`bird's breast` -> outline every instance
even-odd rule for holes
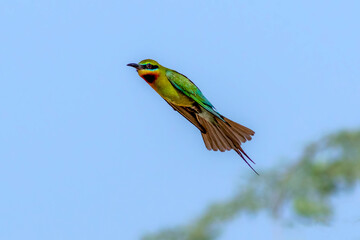
[[[166,100],[176,105],[185,106],[190,106],[192,105],[194,101],[179,90],[174,87],[169,81],[166,76],[160,75],[150,84],[155,91]]]

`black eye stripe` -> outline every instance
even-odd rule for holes
[[[153,70],[151,69],[156,69],[159,67],[157,65],[153,65],[149,63],[147,64],[143,64],[142,67],[143,65],[143,69],[148,69]]]

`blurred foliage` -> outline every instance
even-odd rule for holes
[[[301,157],[288,166],[283,166],[264,172],[259,176],[254,175],[249,178],[245,187],[239,188],[234,196],[227,201],[209,206],[205,213],[192,223],[185,226],[166,229],[154,234],[144,236],[142,240],[210,240],[219,238],[223,226],[242,214],[256,214],[262,211],[268,212],[271,217],[288,222],[301,221],[323,223],[328,223],[333,215],[333,206],[331,202],[331,197],[341,192],[353,190],[360,178],[360,131],[345,131],[325,137],[317,142],[310,144],[305,148]]]

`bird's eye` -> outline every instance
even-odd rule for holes
[[[146,67],[148,69],[152,69],[152,65],[151,64],[147,64]]]

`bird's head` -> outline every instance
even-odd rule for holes
[[[129,66],[134,67],[137,71],[140,77],[141,77],[149,83],[151,83],[153,82],[159,77],[160,73],[160,68],[163,67],[154,60],[150,59],[146,59],[141,61],[137,64],[135,63],[130,63],[126,65]]]

